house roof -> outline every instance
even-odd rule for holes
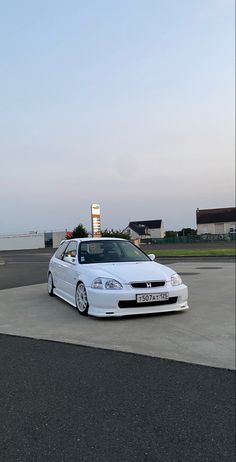
[[[146,221],[133,221],[129,223],[129,228],[130,228],[138,234],[141,235],[145,235],[146,233],[146,229],[157,229],[161,228],[161,226],[162,220],[150,220]]]
[[[228,208],[206,209],[197,209],[196,212],[196,216],[197,224],[217,223],[222,222],[220,223],[227,222],[232,222],[236,221],[236,207],[230,207],[232,208]]]
[[[146,234],[146,230],[145,226],[135,224],[135,223],[130,222],[129,224],[129,228],[136,232],[139,235],[144,235]]]

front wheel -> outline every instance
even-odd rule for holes
[[[77,285],[75,298],[76,304],[76,306],[78,310],[81,315],[87,315],[89,306],[88,302],[86,289],[83,283],[81,282]]]

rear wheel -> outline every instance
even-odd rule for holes
[[[51,272],[48,275],[48,284],[47,282],[48,293],[51,297],[52,296],[54,295],[53,290],[54,289],[53,278]]]
[[[81,315],[87,315],[89,306],[88,302],[86,289],[83,283],[81,282],[77,285],[75,297],[76,305],[76,306],[78,310]]]

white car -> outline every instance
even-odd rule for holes
[[[50,261],[48,273],[48,291],[49,295],[55,294],[78,309],[79,313],[83,315],[90,315],[102,317],[118,317],[128,315],[188,310],[188,289],[182,282],[181,277],[171,269],[155,262],[155,255],[147,255],[137,247],[125,239],[107,238],[93,239],[89,238],[67,240],[62,242]]]

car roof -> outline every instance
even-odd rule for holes
[[[68,243],[70,241],[82,242],[93,241],[93,240],[100,241],[108,241],[115,240],[126,241],[126,239],[118,238],[111,238],[107,237],[101,238],[96,238],[90,237],[92,238],[87,237],[89,238],[77,238],[67,239]]]

